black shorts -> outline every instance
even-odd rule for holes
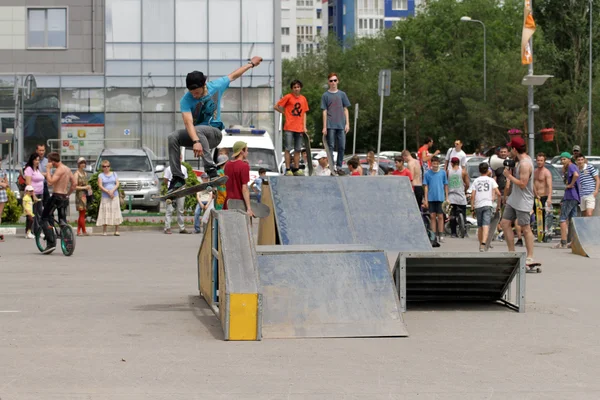
[[[443,202],[436,201],[432,201],[428,203],[429,205],[429,213],[442,214],[443,214],[442,204]]]

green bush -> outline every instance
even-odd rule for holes
[[[186,180],[186,187],[194,186],[199,184],[200,182],[198,178],[195,174],[191,165],[186,162],[181,163],[187,170],[188,177]],[[196,194],[186,196],[184,206],[184,210],[195,210],[197,203]],[[167,186],[162,179],[163,183],[161,189],[161,195],[165,195],[167,191]]]
[[[18,223],[23,211],[22,207],[19,205],[17,200],[13,192],[9,189],[7,189],[8,202],[5,204],[4,209],[2,215],[2,223],[10,224],[14,224]]]
[[[94,221],[96,221],[98,217],[100,203],[101,201],[102,193],[98,185],[98,177],[101,172],[97,172],[89,178],[89,185],[91,186],[93,193],[91,202],[87,204],[87,215]],[[125,209],[126,204],[121,207],[121,211]],[[119,194],[122,194],[122,190],[119,186]]]

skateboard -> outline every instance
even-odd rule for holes
[[[270,216],[270,208],[264,204],[251,201],[252,210],[256,218],[264,218]],[[244,200],[233,199],[229,199],[227,202],[228,210],[237,210],[246,211],[246,206]]]
[[[226,176],[222,176],[205,183],[201,183],[190,187],[184,187],[169,194],[153,196],[153,198],[162,201],[169,200],[194,194],[201,191],[205,190],[210,187],[214,187],[222,185],[226,183],[229,177]]]
[[[336,176],[338,175],[336,167],[333,161],[333,157],[328,145],[326,136],[325,135],[322,139],[323,143],[323,146],[327,155],[329,167],[332,176]]]
[[[544,236],[544,230],[543,213],[544,213],[540,199],[536,198],[535,199],[536,212],[535,215],[537,231],[537,241],[539,242],[543,242]]]
[[[554,219],[554,215],[552,209],[546,211],[545,232],[544,237],[544,242],[548,243],[552,241],[554,233],[553,231]]]
[[[498,224],[500,220],[500,211],[497,210],[494,214],[491,220],[489,228],[488,235],[486,239],[486,243],[484,248],[486,252],[489,250],[497,229]]]
[[[533,262],[535,263],[527,264],[526,265],[526,273],[541,273],[542,271],[541,267],[542,265],[542,264],[538,262]]]
[[[310,142],[310,138],[306,132],[302,135],[303,137],[304,144],[307,154],[307,158],[308,158],[306,167],[308,170],[308,176],[312,176],[313,174],[312,154]]]

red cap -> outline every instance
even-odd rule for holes
[[[523,138],[519,136],[513,136],[507,146],[514,148],[524,148],[525,146],[525,142]]]
[[[452,157],[451,159],[451,163],[459,163],[460,161],[461,160],[457,157]]]

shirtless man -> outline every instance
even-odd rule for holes
[[[546,159],[546,155],[541,152],[536,155],[536,163],[537,167],[534,173],[534,196],[541,201],[544,228],[545,226],[545,211],[547,200],[551,205],[552,185],[552,177],[551,173],[545,165]],[[534,201],[534,213],[538,211]]]
[[[408,164],[407,166],[412,176],[412,184],[418,207],[421,207],[424,194],[424,190],[422,186],[422,171],[420,162],[414,158],[408,150],[405,150],[401,153],[404,160]]]
[[[59,153],[53,152],[48,155],[48,163],[46,167],[47,184],[53,187],[53,193],[50,197],[42,213],[42,225],[47,243],[47,247],[43,254],[48,254],[55,250],[56,244],[56,239],[54,231],[51,227],[53,223],[53,215],[55,210],[58,210],[58,218],[59,222],[66,223],[66,214],[69,203],[69,197],[73,192],[77,185],[76,179],[69,168],[61,162]],[[52,168],[56,168],[54,174],[50,173]]]

